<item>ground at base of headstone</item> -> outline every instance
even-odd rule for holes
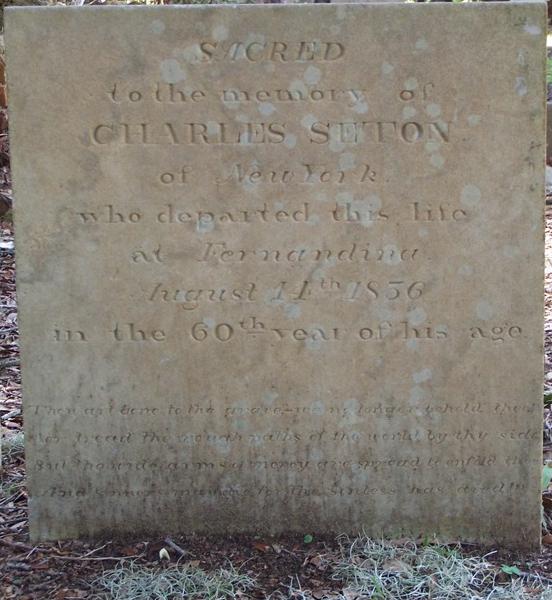
[[[4,526],[0,531],[0,586],[3,600],[51,599],[136,600],[189,598],[205,600],[261,599],[280,600],[352,600],[364,598],[386,599],[523,600],[552,598],[551,580],[545,575],[552,564],[550,553],[521,556],[496,550],[484,553],[478,548],[440,545],[427,540],[397,540],[386,542],[366,538],[312,539],[308,536],[282,536],[270,539],[250,536],[203,537],[197,536],[169,537],[123,544],[109,541],[95,544],[72,542],[30,544],[24,530],[15,535],[6,535]]]
[[[6,518],[0,525],[0,597],[4,600],[67,600],[81,598],[93,600],[158,600],[184,598],[207,600],[260,599],[281,600],[304,599],[351,600],[364,598],[385,599],[523,600],[552,598],[552,581],[547,574],[552,565],[552,553],[547,551],[530,555],[518,555],[498,550],[485,550],[472,546],[441,545],[431,540],[397,540],[385,542],[364,537],[318,538],[308,534],[270,538],[249,536],[177,536],[121,543],[106,541],[93,544],[80,541],[31,544],[27,536],[23,454],[20,436],[9,436],[0,497],[0,513]]]

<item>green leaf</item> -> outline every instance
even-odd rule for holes
[[[548,464],[543,466],[541,484],[541,488],[543,492],[547,490],[552,480],[552,466],[551,468]]]
[[[552,405],[552,393],[546,393],[548,394],[544,394],[544,405],[547,406],[548,406]]]
[[[303,540],[305,544],[309,544],[313,542],[314,538],[311,534],[306,534]]]
[[[501,571],[509,575],[523,576],[522,575],[522,574],[518,567],[514,566],[504,565],[501,566]]]

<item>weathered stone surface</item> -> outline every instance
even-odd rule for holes
[[[539,477],[541,460],[544,125],[544,2],[447,5],[272,6],[10,10],[6,29],[15,179],[18,273],[32,534],[35,539],[164,531],[367,531],[375,535],[417,534],[535,546],[539,538]]]
[[[552,102],[547,102],[547,158],[548,163],[552,162]]]

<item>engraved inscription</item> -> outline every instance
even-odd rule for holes
[[[18,176],[18,260],[32,537],[38,539],[154,532],[366,532],[374,536],[435,535],[447,539],[532,545],[540,536],[539,472],[542,398],[541,316],[542,166],[536,154],[543,146],[542,39],[518,25],[540,23],[542,8],[527,2],[450,12],[448,6],[424,5],[424,19],[407,4],[194,7],[139,11],[71,11],[63,7],[43,17],[36,11],[14,11],[8,39],[14,118],[14,162]],[[52,82],[52,60],[69,90],[64,97]],[[490,54],[481,40],[507,36]],[[89,61],[101,35],[103,59]],[[31,56],[22,40],[49,51]],[[465,28],[473,29],[472,44],[465,46]]]

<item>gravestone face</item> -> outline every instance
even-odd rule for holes
[[[373,535],[418,535],[532,546],[539,540],[541,437],[545,3],[461,5],[372,5],[15,9],[8,12],[6,25],[16,203],[18,279],[32,536],[36,539],[172,532],[367,532]]]

